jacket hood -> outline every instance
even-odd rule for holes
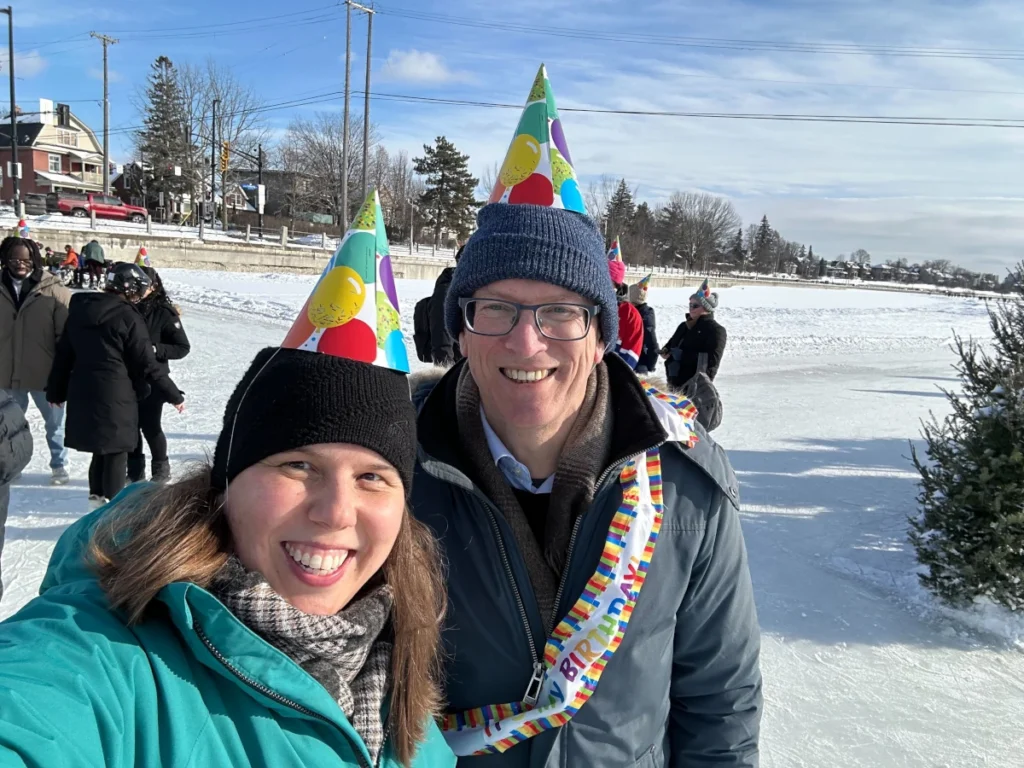
[[[85,327],[102,325],[110,321],[114,317],[127,311],[137,311],[128,301],[118,294],[104,292],[100,293],[76,293],[72,298],[69,311],[75,313],[77,322]]]

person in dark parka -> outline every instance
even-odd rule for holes
[[[700,354],[707,354],[707,375],[713,381],[717,374],[727,343],[727,330],[717,322],[714,315],[719,299],[718,294],[709,291],[706,279],[700,289],[690,298],[689,311],[667,344],[661,351],[661,356],[666,359],[666,369],[668,384],[675,389],[681,389],[698,371]]]
[[[141,267],[151,281],[151,285],[136,306],[146,323],[156,359],[165,375],[170,373],[168,361],[183,359],[190,351],[190,343],[183,327],[178,309],[171,301],[166,292],[159,274],[152,267]],[[170,468],[167,453],[167,441],[162,429],[161,420],[165,401],[159,392],[151,392],[147,398],[139,402],[139,420],[140,434],[135,448],[128,458],[128,480],[134,482],[145,478],[145,464],[144,441],[148,443],[151,455],[152,481],[165,483],[170,477]]]
[[[445,299],[456,267],[447,267],[441,273],[436,280],[433,293],[429,303],[429,316],[431,355],[433,363],[437,365],[447,366],[463,358],[458,344],[448,333],[445,326]],[[463,250],[460,246],[455,258],[457,266]]]
[[[643,341],[639,361],[635,370],[636,374],[647,374],[654,373],[656,369],[660,348],[658,344],[656,332],[656,320],[654,308],[647,304],[647,295],[651,274],[629,287],[629,299],[639,313],[643,324]]]
[[[31,434],[23,411],[12,396],[0,392],[0,552],[2,552],[4,540],[4,531],[10,499],[10,484],[31,460],[33,444]],[[3,588],[2,580],[0,580],[0,598],[2,598]]]
[[[136,447],[138,436],[138,403],[154,391],[166,401],[183,411],[184,397],[157,362],[145,322],[133,303],[139,300],[150,280],[135,264],[115,264],[105,291],[99,294],[75,294],[71,303],[67,328],[59,344],[47,387],[48,401],[55,403],[67,403],[66,442],[69,447],[94,454],[89,472],[90,502],[96,506],[118,494],[127,481],[127,454]]]

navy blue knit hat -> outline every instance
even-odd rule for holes
[[[494,203],[483,207],[478,214],[478,229],[466,243],[448,291],[445,304],[445,323],[451,338],[457,338],[464,325],[459,299],[472,296],[479,288],[506,279],[534,280],[560,286],[600,305],[599,324],[603,343],[614,344],[618,338],[618,312],[616,295],[609,273],[603,238],[593,221],[585,215],[569,210],[535,205]]]

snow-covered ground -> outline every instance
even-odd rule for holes
[[[912,555],[906,541],[906,517],[915,513],[916,476],[907,457],[923,416],[947,408],[939,388],[956,386],[948,346],[953,330],[987,338],[985,307],[980,301],[911,294],[760,286],[723,290],[719,317],[729,330],[729,346],[718,380],[725,404],[725,421],[715,437],[727,447],[741,481],[744,527],[763,632],[763,668],[766,700],[762,740],[763,768],[921,768],[1022,765],[1024,732],[1016,723],[1024,709],[1024,618],[990,607],[968,612],[944,610],[917,586]],[[232,274],[167,269],[162,272],[194,345],[192,355],[173,366],[173,376],[186,392],[188,410],[181,416],[168,409],[165,424],[174,465],[212,452],[225,401],[253,354],[262,346],[278,343],[315,282],[315,276]],[[3,557],[4,590],[0,619],[34,596],[55,539],[85,510],[87,455],[71,453],[72,485],[57,489],[49,487],[45,445],[39,415],[29,410],[37,445],[34,460],[14,489]],[[663,342],[682,318],[689,291],[652,288]],[[399,281],[404,320],[410,329],[414,303],[432,289],[428,281]]]

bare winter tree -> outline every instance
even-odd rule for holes
[[[687,269],[699,269],[706,272],[727,248],[729,242],[740,225],[740,219],[729,199],[701,192],[680,192],[676,191],[661,210],[658,219],[658,241],[664,258],[681,260]]]
[[[585,193],[584,200],[589,215],[601,226],[605,213],[618,185],[618,180],[608,175],[602,175],[599,179],[590,182]]]
[[[484,201],[488,200],[492,192],[499,177],[500,169],[499,163],[495,162],[492,165],[485,168],[480,177],[480,182],[477,190],[477,194],[480,199]]]
[[[281,144],[281,153],[289,158],[291,171],[306,177],[306,191],[301,202],[309,206],[308,210],[331,213],[337,222],[342,220],[342,197],[341,190],[343,146],[343,126],[334,113],[317,112],[310,118],[298,118],[292,121]],[[362,141],[362,120],[357,118],[350,121],[348,178],[350,203],[353,210],[349,211],[349,218],[362,202],[364,197],[360,192]],[[373,166],[383,160],[373,153],[368,178],[380,179],[380,174]],[[377,143],[377,131],[371,126],[370,137],[373,144]]]

